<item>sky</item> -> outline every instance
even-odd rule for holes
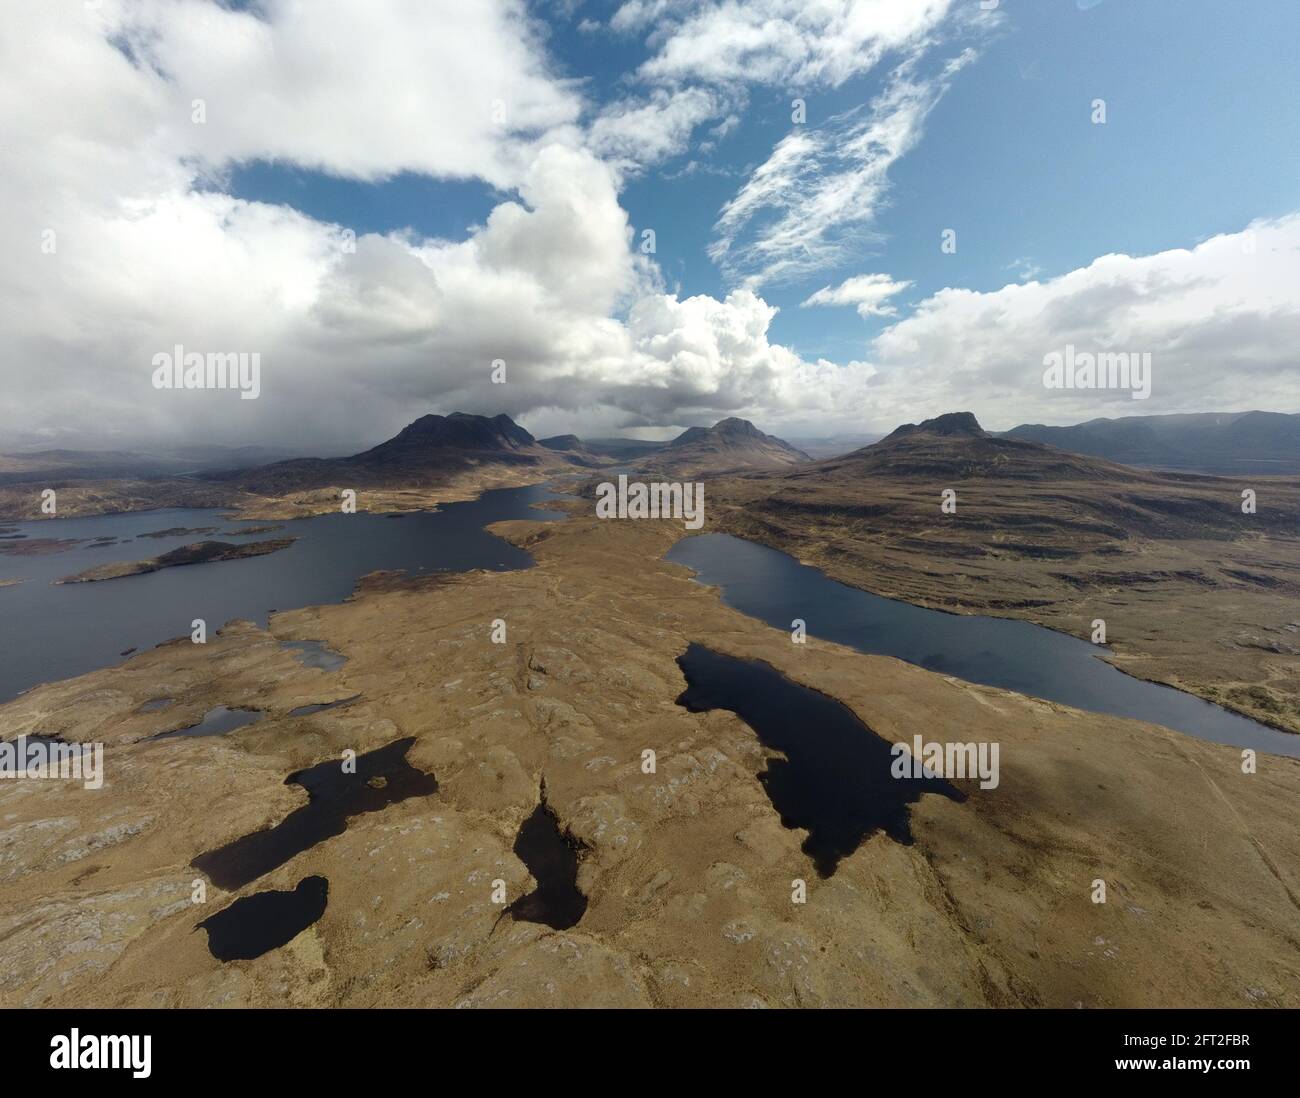
[[[133,449],[190,444],[273,445],[306,453],[340,453],[374,444],[425,412],[508,413],[534,433],[661,438],[735,414],[788,438],[873,433],[949,411],[972,410],[987,429],[1130,415],[1300,407],[1300,5],[1286,0],[689,0],[0,0],[0,332],[0,451],[55,447]],[[188,353],[258,355],[259,393],[156,387],[155,365],[178,346]],[[1048,388],[1043,367],[1068,345],[1080,352],[1150,354],[1150,388]]]

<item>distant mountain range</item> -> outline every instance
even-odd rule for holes
[[[789,437],[787,441],[816,460],[839,456],[864,447],[880,440],[885,436],[879,432],[853,432],[814,437]]]
[[[380,489],[433,488],[458,484],[471,488],[543,478],[556,471],[638,462],[661,473],[684,475],[778,468],[810,460],[805,453],[739,419],[726,419],[709,428],[693,427],[669,443],[614,439],[583,440],[572,434],[538,440],[507,415],[486,416],[459,412],[421,416],[389,439],[363,451],[342,457],[297,457],[278,460],[274,449],[197,447],[191,452],[149,453],[60,451],[0,456],[0,512],[24,516],[32,503],[27,484],[38,482],[63,488],[80,483],[94,487],[63,494],[84,514],[109,506],[130,510],[150,501],[152,506],[234,506],[251,496],[275,499],[342,485]]]
[[[615,459],[622,462],[632,461],[663,449],[667,444],[666,442],[615,438],[595,438],[583,440],[585,446],[592,452],[598,455]]]
[[[1004,433],[1004,437],[1030,440],[1128,465],[1203,472],[1224,475],[1300,473],[1300,414],[1252,411],[1237,413],[1204,413],[1098,419],[1072,426],[1057,427],[1034,424],[1020,425]]]
[[[205,478],[248,492],[271,496],[346,483],[378,487],[448,484],[460,474],[490,466],[536,466],[539,475],[567,466],[597,468],[615,462],[637,462],[651,472],[684,476],[786,468],[811,461],[808,455],[780,439],[761,432],[749,421],[729,417],[709,427],[691,427],[669,443],[637,443],[633,440],[601,440],[626,442],[622,447],[585,441],[573,434],[538,440],[504,413],[492,417],[457,412],[446,416],[433,414],[420,417],[390,439],[358,454],[332,459],[307,458],[284,461],[243,470],[213,473]]]
[[[971,413],[951,413],[917,424],[904,424],[880,441],[861,446],[870,436],[840,435],[806,442],[812,453],[759,430],[749,421],[731,417],[707,427],[691,427],[669,442],[561,435],[539,440],[504,414],[491,417],[464,413],[421,416],[385,442],[348,457],[289,458],[272,447],[195,446],[134,452],[55,450],[0,455],[0,485],[55,481],[193,477],[267,494],[333,484],[345,478],[373,484],[441,483],[468,469],[487,466],[598,467],[614,462],[643,465],[649,470],[687,475],[791,469],[816,463],[832,470],[851,459],[861,471],[897,476],[905,455],[916,473],[937,472],[946,464],[966,470],[984,466],[988,476],[1003,477],[1015,469],[1028,476],[1031,467],[1044,476],[1100,475],[1096,466],[1089,473],[1068,455],[1079,455],[1128,466],[1223,475],[1300,474],[1300,415],[1256,411],[1097,419],[1071,426],[1021,425],[1002,433],[984,432]],[[946,438],[980,440],[956,456],[933,442]],[[1054,459],[1037,453],[1026,466],[1026,443],[1053,447]]]
[[[56,449],[0,454],[0,484],[17,484],[48,480],[52,477],[71,479],[92,479],[169,476],[246,468],[286,459],[292,451],[262,446],[225,447],[210,444],[145,451],[111,451]]]

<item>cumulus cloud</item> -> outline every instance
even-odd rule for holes
[[[1253,253],[1242,234],[1151,257],[1108,256],[1059,278],[982,293],[946,288],[888,328],[847,365],[805,358],[772,338],[776,309],[748,285],[719,298],[665,294],[660,269],[636,249],[618,190],[626,174],[676,152],[705,117],[731,115],[737,90],[700,85],[652,89],[596,111],[552,71],[517,0],[438,6],[439,17],[461,19],[462,36],[410,31],[428,4],[343,0],[298,5],[272,0],[249,14],[206,0],[107,0],[100,10],[75,1],[18,6],[0,43],[0,299],[0,450],[35,445],[142,447],[159,442],[276,443],[324,453],[375,443],[424,411],[506,412],[544,430],[667,429],[736,413],[788,434],[879,428],[964,405],[1005,426],[1009,417],[1060,422],[1129,409],[1120,395],[1044,393],[1040,383],[1042,355],[1065,344],[1154,352],[1154,393],[1139,411],[1295,405],[1300,305],[1300,225],[1295,218],[1256,224]],[[457,240],[351,233],[288,207],[238,199],[220,186],[231,165],[253,157],[369,180],[411,170],[437,178],[477,178],[505,193],[483,222]],[[831,185],[842,168],[824,133],[797,130],[728,206],[738,232],[771,205],[782,179],[806,185],[815,197],[801,247],[834,246],[845,191],[876,202],[891,153],[906,147],[933,94],[902,79],[887,86],[888,108],[845,118],[834,132],[856,151],[852,181]],[[188,350],[261,353],[263,391],[256,401],[228,392],[159,392],[150,386],[153,356],[179,344]],[[867,273],[812,293],[805,305],[849,304],[865,315],[887,315],[906,283]],[[779,207],[768,240],[800,230],[794,209]],[[502,97],[506,121],[486,124],[479,108]],[[506,361],[508,384],[491,384],[493,360]],[[193,98],[205,99],[207,123],[190,122]],[[668,3],[680,20],[703,9]],[[757,251],[763,265],[790,258]]]
[[[156,100],[155,140],[178,158],[195,157],[212,164],[258,159],[281,159],[341,176],[372,180],[409,170],[447,178],[481,178],[503,187],[512,186],[526,163],[529,138],[539,138],[577,122],[583,103],[573,86],[551,74],[522,0],[459,4],[395,2],[370,4],[341,0],[265,0],[250,11],[232,10],[208,0],[107,0],[101,9],[82,12],[84,20],[102,18],[105,34],[137,64],[166,79],[150,83]],[[202,100],[205,121],[199,126],[192,121],[195,101]]]
[[[636,250],[618,192],[627,112],[598,116],[588,137],[569,128],[571,90],[551,79],[516,3],[474,4],[480,54],[507,58],[515,85],[504,93],[530,130],[473,123],[474,140],[427,135],[444,116],[499,91],[491,60],[479,59],[463,87],[465,41],[444,34],[412,35],[406,22],[422,4],[266,4],[255,17],[213,3],[140,1],[87,10],[81,3],[24,7],[0,47],[0,225],[14,246],[0,254],[0,323],[6,333],[0,428],[6,448],[37,444],[139,446],[158,441],[266,442],[326,450],[373,442],[428,409],[541,414],[543,410],[604,408],[609,422],[679,423],[681,400],[693,410],[734,410],[747,401],[801,401],[788,380],[807,368],[796,355],[766,340],[772,309],[750,295],[719,301],[663,296],[658,269]],[[352,236],[288,207],[236,199],[218,186],[227,165],[246,157],[267,158],[366,179],[414,169],[438,177],[475,176],[512,192],[463,241],[425,240],[406,234]],[[251,402],[223,392],[158,392],[150,384],[153,355],[179,344],[189,350],[260,353],[263,393]],[[706,99],[692,92],[650,98],[666,150],[681,138],[672,117],[699,115]],[[343,110],[329,74],[350,58],[364,58],[339,79],[353,103]],[[69,63],[77,67],[94,97],[60,77]],[[191,123],[191,101],[205,91],[207,123]],[[431,126],[414,128],[407,107],[430,110]],[[495,359],[507,362],[507,385],[489,382]],[[390,115],[394,87],[413,100]]]
[[[871,316],[890,316],[896,313],[896,308],[888,303],[888,299],[895,296],[912,285],[911,281],[895,281],[888,275],[876,273],[851,277],[836,287],[826,286],[815,292],[802,302],[802,307],[819,306],[840,306],[853,305],[864,319]]]
[[[705,413],[739,413],[761,408],[771,420],[833,413],[838,402],[863,393],[863,384],[873,371],[862,363],[842,367],[825,361],[809,363],[784,346],[770,342],[767,334],[776,309],[749,290],[735,290],[722,301],[703,295],[680,300],[668,295],[650,295],[639,300],[628,313],[627,327],[637,367],[634,380],[626,384],[616,398],[619,405],[639,412],[646,422],[662,422],[667,415],[693,420]]]
[[[867,356],[880,371],[873,380],[872,413],[881,425],[963,407],[974,411],[988,425],[1005,428],[1020,422],[1074,423],[1094,417],[1218,410],[1297,410],[1300,385],[1300,214],[1257,222],[1240,232],[1215,236],[1190,249],[1175,249],[1147,256],[1106,255],[1081,268],[1047,280],[1008,285],[991,293],[952,288],[937,292],[875,339]],[[1044,357],[1069,345],[1089,351],[1152,353],[1152,389],[1149,399],[1135,401],[1128,390],[1047,390],[1043,384]]]

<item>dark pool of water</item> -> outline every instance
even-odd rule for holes
[[[1300,758],[1300,737],[1273,729],[1178,690],[1130,677],[1099,658],[1097,645],[1023,621],[946,613],[888,599],[844,585],[776,550],[728,535],[711,534],[684,538],[673,546],[666,558],[694,569],[700,582],[719,587],[725,604],[787,632],[795,618],[805,620],[808,635],[824,638],[867,653],[887,655],[964,680],[1007,689],[1088,710],[1153,722],[1210,741]]]
[[[208,933],[208,946],[212,955],[223,962],[252,959],[285,945],[324,914],[328,901],[328,880],[320,875],[306,877],[291,891],[268,891],[241,898],[197,925]]]
[[[830,877],[841,859],[853,853],[865,838],[878,829],[901,844],[912,844],[908,807],[927,792],[962,801],[966,798],[955,786],[940,778],[893,778],[891,744],[877,735],[840,701],[794,682],[765,662],[736,658],[693,643],[677,661],[689,685],[676,702],[694,713],[725,708],[751,726],[761,743],[785,756],[770,758],[758,776],[785,827],[808,831],[802,846],[820,876]]]
[[[430,795],[439,789],[435,777],[411,766],[404,756],[416,740],[412,737],[398,740],[355,758],[355,773],[344,772],[342,759],[333,759],[289,775],[284,784],[297,784],[306,790],[310,800],[273,827],[248,834],[224,846],[196,857],[190,865],[206,874],[214,883],[227,890],[240,888],[320,842],[343,833],[349,819],[413,797]]]
[[[212,526],[220,516],[212,509],[178,509],[15,523],[15,532],[31,538],[86,539],[66,551],[28,556],[0,555],[0,579],[26,580],[0,593],[0,703],[35,685],[116,664],[126,649],[147,649],[166,639],[190,635],[192,620],[203,618],[210,634],[231,618],[245,618],[264,626],[269,612],[342,601],[352,593],[360,576],[379,569],[403,569],[410,573],[480,569],[499,571],[530,567],[530,554],[486,532],[483,526],[504,519],[562,519],[564,513],[533,508],[530,504],[565,498],[539,486],[488,491],[476,500],[444,505],[438,512],[409,513],[402,522],[377,514],[330,514],[280,522],[273,536],[297,539],[287,549],[258,557],[164,569],[157,572],[100,582],[52,586],[52,581],[104,563],[150,558],[202,538],[192,533],[133,540],[151,532]],[[125,543],[90,549],[90,539],[111,536]],[[236,543],[269,535],[221,534]]]
[[[506,910],[516,920],[540,923],[559,930],[569,929],[579,922],[587,908],[587,899],[576,887],[579,845],[564,835],[553,812],[542,802],[525,821],[518,831],[513,850],[537,882],[537,887],[512,903]]]
[[[299,717],[312,715],[334,709],[347,706],[358,700],[362,696],[358,694],[332,702],[324,703],[312,703],[296,707],[289,712],[289,717]]]
[[[201,721],[195,724],[161,733],[150,738],[156,740],[183,737],[201,737],[222,735],[239,728],[260,721],[265,717],[265,713],[258,710],[234,708],[219,705],[207,711]]]

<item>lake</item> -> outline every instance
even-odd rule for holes
[[[852,710],[834,698],[797,683],[763,661],[739,659],[692,642],[677,662],[688,684],[676,703],[695,713],[721,709],[732,711],[752,729],[762,744],[780,754],[767,757],[758,778],[785,827],[807,832],[802,847],[821,877],[832,876],[840,860],[853,853],[867,836],[878,829],[900,844],[912,844],[909,807],[927,792],[963,802],[966,796],[943,778],[927,775],[915,780],[899,780],[891,775],[892,745],[863,723]]]
[[[683,537],[665,557],[692,569],[701,583],[719,587],[725,604],[781,630],[791,631],[793,619],[805,620],[807,633],[866,653],[891,656],[946,675],[1070,705],[1082,709],[1152,722],[1207,740],[1290,757],[1300,757],[1300,736],[1279,731],[1175,689],[1130,677],[1099,658],[1099,648],[1086,641],[1027,622],[981,616],[949,614],[878,596],[840,583],[774,549],[723,533]]]
[[[500,571],[531,567],[531,555],[484,530],[489,523],[510,519],[559,520],[564,513],[535,508],[531,504],[564,499],[543,485],[486,491],[476,500],[442,505],[438,511],[397,514],[337,513],[273,522],[230,520],[213,509],[174,509],[0,524],[6,528],[1,546],[20,546],[36,539],[77,539],[79,543],[63,551],[26,555],[0,554],[0,580],[19,579],[21,584],[0,588],[0,703],[39,683],[60,680],[121,662],[128,649],[142,650],[191,632],[191,621],[204,618],[210,635],[232,618],[245,618],[265,627],[270,611],[341,602],[353,593],[359,577],[379,569],[402,569],[412,574],[477,569]],[[52,581],[107,563],[151,558],[186,544],[209,539],[238,543],[287,537],[298,539],[287,549],[261,556],[168,568],[152,573],[98,582],[56,585]],[[146,536],[160,531],[210,528],[212,532]],[[262,527],[257,533],[232,533],[242,527]]]

